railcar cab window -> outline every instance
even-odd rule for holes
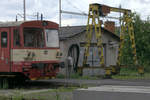
[[[59,47],[59,41],[58,30],[52,29],[47,29],[45,30],[46,34],[46,46],[49,47]]]
[[[6,48],[7,48],[7,41],[8,39],[7,32],[1,32],[1,47]]]
[[[29,28],[25,27],[23,30],[24,40],[24,46],[26,47],[30,47],[39,48],[44,47],[44,34],[43,29],[37,28]]]
[[[21,45],[20,41],[20,37],[19,30],[18,29],[14,29],[13,32],[13,41],[14,47],[19,47]]]

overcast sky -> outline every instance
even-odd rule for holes
[[[143,19],[147,19],[145,18],[150,15],[150,8],[149,10],[150,4],[150,0],[62,0],[62,10],[77,12],[82,12],[86,13],[88,12],[89,4],[92,3],[99,3],[107,5],[114,7],[119,7],[120,3],[122,7],[122,8],[126,8],[130,9],[134,12],[136,12],[141,15]],[[27,15],[27,20],[33,20],[37,18],[33,16],[30,15],[35,15],[37,12],[42,13],[43,13],[45,19],[57,22],[58,24],[59,14],[59,7],[58,9],[59,0],[26,0],[26,10],[28,17]],[[15,18],[16,14],[23,14],[23,0],[0,0],[0,21],[15,21]],[[83,16],[72,15],[62,14],[62,25],[81,25],[86,24],[87,20],[87,17]],[[20,20],[22,20],[21,16],[17,18]]]

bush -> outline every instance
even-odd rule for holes
[[[61,74],[57,74],[56,78],[63,79],[65,78],[65,75]]]
[[[77,73],[73,73],[75,74],[71,74],[70,78],[75,79],[80,79],[82,77]]]

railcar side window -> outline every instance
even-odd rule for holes
[[[45,30],[46,34],[46,46],[49,47],[59,47],[59,41],[58,30],[52,29],[47,29]]]
[[[14,29],[13,34],[13,42],[14,46],[20,46],[20,37],[19,30],[18,29]]]
[[[8,35],[7,37],[7,32],[1,32],[1,47],[6,48],[7,46],[7,41]]]

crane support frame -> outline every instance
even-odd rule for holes
[[[134,65],[138,65],[138,63],[136,51],[136,46],[135,41],[134,30],[133,26],[132,15],[128,13],[131,13],[127,11],[125,12],[124,13],[121,26],[120,41],[119,49],[117,63],[118,66],[122,66],[121,65],[120,61],[121,62],[120,60],[122,59],[120,59],[123,53],[122,54],[122,50],[124,45],[125,40],[124,42],[125,38],[125,35],[128,30],[128,34],[131,42],[132,52],[134,56],[133,55]]]
[[[86,30],[87,30],[86,33],[86,42],[87,42],[85,46],[85,49],[83,62],[83,66],[86,66],[88,55],[89,57],[89,50],[92,38],[93,30],[94,28],[95,30],[95,34],[97,43],[99,58],[100,56],[100,61],[99,63],[101,67],[104,67],[104,59],[103,48],[102,39],[101,24],[102,24],[99,17],[99,11],[98,13],[99,6],[90,5],[88,17],[87,27]],[[93,21],[90,21],[91,20]]]

